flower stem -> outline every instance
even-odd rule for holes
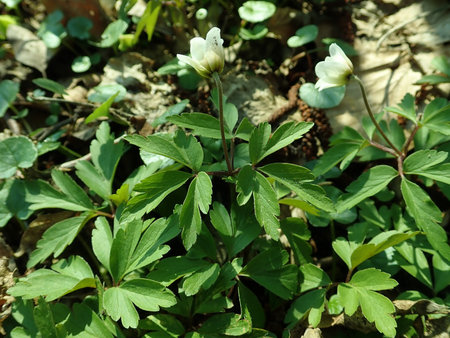
[[[228,170],[229,175],[233,172],[233,168],[229,157],[227,144],[226,142],[224,126],[223,100],[223,89],[221,81],[219,76],[217,72],[213,72],[212,76],[215,82],[216,86],[218,90],[218,101],[220,129],[221,133],[222,145],[224,153],[224,155]]]
[[[394,151],[397,155],[398,156],[403,156],[402,152],[391,142],[380,126],[376,120],[372,111],[369,104],[364,86],[362,82],[358,76],[354,75],[353,76],[353,77],[358,83],[360,87],[365,105],[371,120],[380,134]]]

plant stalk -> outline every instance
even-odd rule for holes
[[[358,76],[354,75],[353,76],[353,77],[358,83],[360,87],[365,105],[371,120],[380,134],[394,151],[398,155],[396,156],[401,156],[403,155],[401,151],[391,142],[380,126],[376,120],[372,111],[369,104],[364,86],[362,82]]]
[[[219,76],[217,72],[213,72],[212,76],[215,82],[218,92],[219,117],[220,129],[222,142],[223,152],[224,150],[224,155],[228,170],[228,174],[231,174],[233,171],[233,167],[230,160],[228,152],[228,149],[225,136],[224,122],[223,103],[223,89],[221,81]]]

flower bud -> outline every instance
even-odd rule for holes
[[[320,91],[327,88],[334,87],[342,86],[346,84],[353,73],[353,64],[338,45],[334,43],[332,43],[329,48],[330,56],[325,58],[325,60],[320,62],[316,65],[315,69],[316,75],[320,78],[314,86]]]
[[[194,68],[199,75],[208,78],[215,72],[219,73],[222,72],[224,65],[224,60],[223,39],[220,38],[220,28],[214,27],[209,30],[206,36],[206,40],[200,37],[196,37],[190,40],[190,49],[191,57],[185,55],[177,54],[178,59],[182,62],[188,64]]]

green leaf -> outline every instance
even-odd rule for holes
[[[269,18],[274,14],[276,10],[276,6],[272,3],[265,1],[245,1],[242,5],[238,10],[239,15],[242,19],[247,21],[253,23],[261,22]]]
[[[38,36],[44,41],[45,45],[49,48],[56,48],[60,46],[62,40],[67,34],[64,28],[61,23],[61,20],[65,17],[62,11],[58,9],[49,14],[41,24],[37,33]]]
[[[89,32],[93,26],[93,24],[92,20],[82,16],[77,16],[79,17],[74,17],[70,19],[67,23],[67,30],[69,34],[70,35],[81,40],[86,40],[90,38],[90,34]]]
[[[53,188],[51,185],[44,181],[39,180],[27,183],[27,192],[26,201],[31,203],[30,209],[35,210],[43,209],[48,208],[57,208],[74,211],[86,211],[91,210],[84,205],[81,205],[78,200],[74,199],[72,196],[64,194]]]
[[[126,328],[136,328],[138,324],[139,316],[134,306],[146,311],[159,311],[161,307],[169,307],[176,304],[176,299],[172,292],[159,283],[148,279],[138,278],[124,282],[118,287],[112,287],[105,291],[103,301],[104,308],[114,321],[121,319],[122,325]]]
[[[395,320],[391,314],[395,311],[395,307],[389,299],[373,290],[384,290],[393,288],[398,284],[395,280],[389,279],[390,275],[379,270],[371,268],[359,271],[353,276],[349,283],[343,283],[338,286],[338,296],[341,303],[344,307],[345,313],[350,316],[354,314],[359,304],[363,314],[369,322],[374,322],[377,329],[387,336],[392,337],[397,333],[395,329],[397,325]]]
[[[231,228],[236,230],[232,236],[228,236],[224,234],[220,233],[222,239],[230,257],[233,257],[253,241],[261,232],[261,228],[256,219],[254,213],[253,206],[249,205],[241,207],[234,203],[231,208]]]
[[[213,208],[210,212],[210,216],[211,222],[214,227],[221,235],[226,236],[234,236],[236,228],[234,228],[229,215],[225,207],[220,203],[215,201],[213,204]]]
[[[253,165],[259,162],[264,158],[282,148],[290,144],[297,139],[298,139],[312,128],[313,123],[309,122],[301,122],[297,123],[293,122],[289,122],[282,125],[276,129],[272,136],[270,136],[271,128],[267,123],[260,124],[253,132],[249,141],[249,147],[250,157]]]
[[[249,151],[250,157],[252,164],[256,164],[259,160],[259,159],[263,158],[264,149],[270,137],[271,131],[271,126],[267,123],[263,123],[258,125],[258,127],[254,129],[250,137],[249,142]]]
[[[94,209],[94,206],[88,196],[85,192],[71,177],[59,170],[54,169],[56,170],[52,170],[51,175],[54,182],[61,190],[66,196],[70,196],[70,199],[89,210]]]
[[[450,105],[446,99],[442,98],[436,98],[426,106],[423,114],[422,125],[430,129],[439,133],[449,136],[450,134],[450,118],[449,120]]]
[[[16,82],[9,80],[4,80],[0,82],[0,118],[3,117],[6,111],[9,107],[14,101],[19,91],[19,84]]]
[[[433,289],[436,294],[441,291],[448,287],[448,282],[450,279],[450,266],[449,261],[444,260],[438,253],[434,254],[432,259],[434,279],[434,287]]]
[[[67,93],[65,89],[65,87],[60,84],[59,83],[47,78],[37,78],[32,80],[32,82],[36,85],[40,87],[56,94],[63,95],[67,95]]]
[[[321,315],[323,311],[325,303],[325,298],[326,290],[324,289],[317,290],[311,291],[303,295],[298,298],[293,302],[288,310],[284,319],[285,323],[289,323],[288,328],[293,328],[297,322],[301,320],[308,312],[310,313],[309,318],[309,323],[313,326],[317,326],[320,321]]]
[[[391,180],[395,178],[399,173],[392,167],[385,165],[379,165],[374,167],[373,167],[361,175],[346,188],[347,193],[340,197],[336,205],[337,212],[340,213],[356,205],[363,200],[368,197],[375,195],[387,186]]]
[[[188,251],[196,241],[197,237],[201,229],[201,222],[200,211],[205,214],[208,212],[211,203],[212,185],[210,178],[206,173],[200,172],[190,185],[180,213],[180,223],[183,227],[182,234],[183,244]]]
[[[446,160],[448,156],[448,153],[443,151],[429,150],[419,150],[406,157],[403,164],[404,172],[407,173],[421,171],[434,166]]]
[[[353,269],[366,260],[374,256],[390,247],[394,246],[404,241],[417,235],[420,232],[401,233],[395,230],[384,232],[371,239],[369,243],[358,246],[351,254],[351,268]]]
[[[91,122],[101,117],[105,116],[109,116],[109,110],[112,104],[120,92],[116,92],[103,103],[98,107],[87,117],[86,116],[85,122],[86,124]]]
[[[32,166],[37,157],[37,150],[33,143],[28,137],[22,136],[13,136],[0,141],[0,152],[2,155],[0,159],[0,179],[4,178],[8,178],[14,175],[19,168],[28,168]]]
[[[448,76],[450,76],[450,65],[449,58],[443,55],[441,56],[435,56],[431,62],[431,66],[437,70],[447,75]]]
[[[95,255],[100,263],[110,272],[109,260],[113,238],[111,230],[109,225],[105,217],[98,217],[95,222],[95,229],[92,230],[92,248]]]
[[[277,248],[273,248],[262,252],[253,258],[244,268],[241,272],[240,275],[249,277],[261,285],[281,298],[286,300],[291,299],[297,288],[298,270],[296,266],[288,264],[288,255],[286,251]]]
[[[171,106],[160,116],[153,121],[152,126],[156,127],[167,122],[169,117],[176,115],[179,115],[185,108],[189,102],[189,100],[185,99]]]
[[[148,277],[152,279],[160,282],[164,285],[168,286],[178,279],[186,275],[190,275],[195,272],[199,270],[210,266],[212,264],[204,260],[196,259],[192,259],[185,256],[179,256],[175,257],[171,257],[164,259],[157,263],[154,269],[150,273]]]
[[[191,135],[187,135],[181,131],[177,131],[175,135],[162,134],[158,135],[151,135],[146,138],[139,135],[130,135],[126,137],[126,140],[148,152],[164,156],[172,159],[177,162],[182,164],[196,171],[200,170],[203,160],[203,151],[200,143]]]
[[[259,170],[273,178],[278,182],[286,186],[298,195],[302,199],[312,204],[317,207],[330,212],[334,211],[333,203],[326,195],[325,191],[320,186],[305,182],[313,181],[314,177],[308,169],[297,165],[285,163],[273,163],[260,168]]]
[[[108,328],[107,324],[102,320],[99,317],[94,311],[86,305],[82,303],[81,304],[75,303],[73,306],[72,311],[67,321],[64,325],[70,337],[96,337],[113,338],[114,336],[112,332]]]
[[[120,84],[116,83],[115,84],[99,85],[93,88],[93,92],[88,95],[88,100],[92,102],[99,103],[103,103],[109,99],[113,95],[117,94],[113,102],[117,102],[122,101],[125,97],[127,93],[127,89]]]
[[[95,45],[101,48],[106,48],[110,47],[116,43],[118,42],[120,36],[125,32],[128,27],[128,23],[123,20],[119,19],[110,23],[102,34],[101,37],[101,41]]]
[[[244,40],[256,40],[261,39],[265,36],[266,36],[269,31],[269,30],[265,24],[257,23],[252,28],[248,29],[241,27],[239,31],[239,36]]]
[[[238,291],[239,301],[241,309],[241,316],[246,319],[250,322],[252,327],[264,327],[265,322],[266,318],[264,310],[256,295],[248,288],[241,282],[238,282]]]
[[[426,177],[432,179],[436,181],[446,183],[444,184],[450,185],[450,163],[446,163],[444,164],[422,170],[410,171],[409,174],[414,174]]]
[[[58,337],[58,334],[52,312],[48,303],[41,297],[39,297],[37,306],[35,306],[33,310],[33,314],[34,320],[39,331],[43,337],[56,338]]]
[[[217,279],[219,275],[220,271],[220,266],[216,263],[214,264],[209,264],[209,266],[205,266],[184,278],[184,280],[182,284],[182,288],[186,296],[192,296],[198,293],[201,289],[205,290],[209,289],[212,285]]]
[[[251,331],[251,322],[245,319],[242,319],[240,315],[232,313],[226,313],[224,314],[218,314],[211,317],[204,322],[198,331],[206,336],[211,335],[215,335],[220,334],[232,336],[240,336]]]
[[[135,186],[135,190],[139,192],[145,192],[130,199],[124,212],[130,214],[134,218],[138,218],[156,208],[167,195],[181,187],[192,175],[188,173],[180,171],[163,171],[152,175],[149,177],[143,180]]]
[[[142,222],[138,219],[131,221],[125,229],[119,229],[115,235],[111,245],[111,247],[108,266],[109,266],[111,274],[115,282],[118,283],[123,277],[127,270],[131,256],[139,239],[142,227]]]
[[[442,216],[439,209],[425,192],[416,184],[403,177],[401,184],[401,190],[408,210],[415,220],[418,227],[423,230],[429,242],[445,259],[450,260],[450,247],[447,243],[447,236],[446,232],[439,224],[442,220]]]
[[[407,93],[403,98],[401,103],[396,107],[387,107],[386,110],[390,112],[395,113],[408,119],[409,119],[415,123],[417,123],[416,122],[415,99],[413,95]]]
[[[312,261],[311,255],[312,251],[311,245],[309,244],[309,240],[311,236],[310,232],[305,222],[302,218],[286,217],[288,218],[282,219],[280,223],[283,234],[285,234],[288,240],[293,253],[296,264],[300,265],[308,263]]]
[[[108,123],[104,122],[100,124],[100,125],[96,133],[96,139],[91,142],[90,150],[93,166],[87,161],[79,161],[76,166],[77,170],[76,173],[79,178],[92,190],[105,200],[108,200],[112,192],[112,185],[116,169],[119,161],[124,151],[124,143],[121,141],[115,144],[114,135],[110,133],[110,127]]]
[[[345,86],[335,87],[329,88],[319,91],[313,83],[305,83],[300,87],[299,94],[301,99],[306,102],[309,106],[321,109],[325,109],[332,108],[338,106],[344,97],[346,88]]]
[[[448,184],[450,184],[450,163],[439,164],[447,159],[448,153],[443,151],[429,150],[420,150],[415,152],[406,158],[404,162],[404,172],[407,174],[411,174],[420,175],[426,177]]]
[[[185,332],[183,325],[179,320],[172,316],[167,314],[157,314],[155,315],[151,315],[144,319],[139,322],[138,328],[140,329],[152,331],[149,335],[160,333],[162,337],[178,337],[182,336]]]
[[[318,27],[315,25],[307,25],[297,30],[294,36],[290,37],[287,41],[287,45],[292,48],[294,48],[302,46],[310,42],[315,40],[318,34]]]
[[[426,75],[421,78],[414,83],[416,85],[421,85],[425,84],[434,85],[444,83],[449,83],[450,81],[450,76],[446,75],[430,74],[432,75]]]
[[[420,248],[414,246],[412,243],[404,242],[397,246],[395,251],[393,257],[399,266],[415,278],[431,289],[433,288],[433,286],[430,268],[426,256]]]
[[[255,128],[255,127],[247,118],[243,118],[236,131],[235,137],[238,138],[242,139],[248,142],[250,138]]]
[[[279,230],[279,222],[277,216],[279,216],[280,212],[276,194],[269,182],[265,177],[256,171],[255,171],[249,166],[245,166],[239,173],[238,177],[237,190],[239,191],[238,202],[242,205],[246,203],[252,194],[253,194],[255,213],[256,218],[258,222],[273,239],[277,240],[279,237],[278,228]]]
[[[345,170],[345,169],[361,148],[365,140],[361,140],[361,142],[357,143],[342,143],[335,145],[326,151],[318,160],[313,170],[313,174],[317,177],[326,173],[340,162],[346,160],[346,165],[341,168],[341,170]]]
[[[328,286],[331,282],[331,281],[327,274],[320,268],[310,263],[300,266],[300,293],[316,288],[324,286]]]
[[[185,113],[178,116],[171,116],[167,118],[167,121],[184,128],[192,129],[192,134],[217,139],[221,139],[220,124],[218,119],[210,115],[202,113]],[[227,126],[225,126],[225,139],[231,139],[232,136]]]
[[[67,259],[61,260],[52,266],[52,270],[46,269],[40,269],[33,272],[26,277],[20,279],[18,283],[8,290],[9,294],[15,297],[22,297],[25,299],[29,299],[41,296],[45,296],[47,302],[60,298],[64,295],[86,287],[95,288],[94,276],[87,262],[82,258],[78,256],[72,256]]]
[[[92,218],[92,215],[85,215],[68,218],[56,223],[46,230],[36,245],[36,249],[32,252],[26,266],[30,268],[42,262],[52,254],[57,257],[64,251],[66,247],[72,243],[77,235],[88,221]]]
[[[137,25],[135,35],[134,33],[133,42],[134,44],[138,42],[139,37],[142,31],[145,27],[147,35],[147,41],[151,41],[152,37],[158,19],[160,8],[161,10],[162,2],[163,1],[158,0],[152,1],[147,4],[146,8]]]

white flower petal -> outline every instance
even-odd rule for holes
[[[224,65],[224,60],[223,39],[220,38],[220,29],[214,26],[207,34],[206,40],[200,37],[196,37],[190,40],[190,47],[191,57],[183,55],[177,55],[179,60],[190,65],[203,77],[210,77],[215,72],[222,72]]]
[[[347,57],[343,51],[336,43],[332,43],[329,48],[330,56],[335,59],[335,60],[340,62],[344,62],[351,71],[353,71],[353,65],[349,58]]]
[[[214,27],[207,33],[206,40],[206,46],[207,50],[211,50],[212,51],[220,56],[223,56],[224,51],[223,50],[223,39],[221,39],[220,34],[220,29],[216,27]]]
[[[200,37],[196,37],[190,40],[190,52],[192,56],[192,58],[199,62],[201,62],[204,57],[205,53],[207,49],[207,45],[206,40]]]
[[[350,76],[353,72],[353,66],[351,62],[342,50],[338,45],[333,43],[331,44],[329,49],[330,55],[326,57],[324,61],[317,63],[315,70],[316,74],[319,78],[318,82],[316,83],[316,87],[319,91],[325,89],[325,88],[336,87],[344,85],[348,82]]]

